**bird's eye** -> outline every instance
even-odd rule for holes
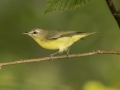
[[[37,34],[36,30],[35,32],[34,30],[33,34]]]

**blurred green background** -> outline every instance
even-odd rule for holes
[[[66,12],[50,12],[43,16],[42,14],[46,7],[46,0],[0,0],[0,62],[8,62],[27,59],[38,58],[48,56],[52,53],[57,52],[55,51],[47,50],[42,48],[31,38],[26,35],[21,34],[24,32],[29,31],[34,28],[40,28],[48,30],[71,30],[87,32],[98,31],[100,32],[100,34],[94,35],[89,36],[84,39],[86,40],[80,40],[74,44],[73,44],[71,48],[70,53],[82,53],[92,51],[99,49],[106,50],[113,50],[120,51],[120,30],[109,9],[107,5],[105,0],[93,0],[88,4],[74,11]],[[88,56],[86,57],[74,58],[58,60],[37,62],[38,63],[29,63],[13,65],[3,67],[0,71],[0,90],[120,90],[120,55],[98,55]],[[117,9],[120,8],[120,0],[114,0]]]

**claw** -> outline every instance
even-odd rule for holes
[[[68,47],[66,55],[67,55],[67,58],[71,58],[70,57],[69,53],[70,47]]]
[[[70,57],[69,53],[65,54],[67,55],[67,58],[71,58]]]
[[[50,61],[54,60],[53,59],[53,54],[50,54],[50,59],[51,57]]]
[[[51,57],[50,61],[53,60],[53,55],[55,55],[60,52],[55,52],[57,53],[50,54],[50,59]]]

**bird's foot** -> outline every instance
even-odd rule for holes
[[[70,58],[70,55],[68,53],[66,54],[68,59]]]
[[[50,61],[54,60],[53,59],[53,54],[51,54],[50,57],[51,58]]]

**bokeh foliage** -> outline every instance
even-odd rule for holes
[[[73,30],[86,32],[99,31],[101,34],[89,36],[84,39],[86,40],[80,40],[74,44],[71,48],[70,53],[80,53],[87,52],[99,49],[108,50],[120,50],[120,32],[119,28],[116,23],[116,22],[110,12],[105,0],[91,0],[90,3],[86,4],[82,7],[76,10],[68,12],[52,12],[42,15],[45,9],[46,5],[46,1],[44,0],[0,0],[0,58],[0,62],[7,62],[25,59],[42,57],[49,56],[48,55],[57,51],[52,51],[41,48],[37,43],[27,36],[21,33],[31,30],[33,28],[39,28],[51,30]],[[58,60],[54,60],[50,62],[48,61],[44,61],[36,63],[29,63],[3,67],[0,71],[0,90],[45,90],[93,90],[97,88],[105,90],[114,89],[119,88],[120,84],[120,56],[116,55],[95,55],[93,56],[84,57],[78,58],[74,58]],[[115,1],[117,8],[119,7],[120,1]]]
[[[47,7],[45,11],[44,10],[44,14],[45,14],[52,11],[67,11],[74,10],[82,6],[90,1],[91,0],[48,0],[47,3]]]

